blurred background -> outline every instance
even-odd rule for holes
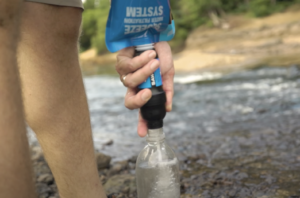
[[[203,69],[207,70],[234,69],[253,67],[261,65],[265,65],[280,66],[294,64],[300,62],[298,54],[300,52],[299,41],[299,29],[300,7],[299,0],[192,0],[188,1],[178,0],[171,0],[172,11],[176,24],[176,36],[170,43],[174,53],[175,67],[178,72],[192,72]],[[107,66],[114,64],[114,60],[115,55],[108,54],[105,45],[105,26],[110,4],[108,0],[86,0],[84,4],[85,8],[83,15],[83,23],[81,41],[81,55],[83,70],[85,74],[101,73],[104,70],[108,71]],[[100,65],[105,66],[101,68],[96,67]]]
[[[176,72],[175,81],[175,91],[173,111],[166,116],[164,129],[167,135],[167,140],[173,147],[181,163],[181,189],[182,197],[226,198],[230,197],[245,198],[249,197],[270,198],[293,198],[300,197],[300,177],[299,173],[300,161],[300,66],[300,0],[170,0],[176,25],[176,36],[170,43],[172,48]],[[146,141],[136,136],[137,111],[129,111],[123,105],[124,88],[120,82],[114,68],[116,54],[107,53],[104,41],[106,21],[110,5],[108,0],[85,0],[81,41],[81,62],[90,106],[96,149],[112,157],[112,162],[124,161],[136,156]],[[117,190],[112,190],[107,183],[106,188],[109,192],[120,194]],[[135,175],[132,168],[129,172],[120,174]],[[134,188],[124,196],[133,196]],[[113,142],[108,147],[104,142]]]
[[[172,48],[176,72],[173,111],[167,114],[165,121],[166,140],[176,152],[181,164],[181,197],[222,198],[300,198],[300,78],[300,0],[170,0],[176,25],[176,36],[170,43]],[[138,110],[130,111],[123,106],[125,90],[114,68],[116,54],[109,53],[105,46],[105,27],[110,5],[109,0],[85,0],[84,5],[82,32],[80,43],[80,59],[88,98],[96,150],[110,157],[109,168],[99,170],[99,174],[105,186],[106,191],[116,197],[136,197],[134,172],[136,156],[146,143],[144,139],[138,137],[136,131]]]

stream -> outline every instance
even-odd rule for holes
[[[176,75],[175,80],[175,93],[173,101],[173,111],[167,114],[164,123],[167,142],[173,147],[181,163],[181,192],[184,197],[223,198],[229,197],[242,198],[252,197],[267,198],[296,198],[300,196],[300,68],[296,66],[288,67],[262,67],[250,70],[239,71],[227,74],[209,73],[189,75]],[[124,97],[126,90],[116,76],[92,76],[84,78],[90,111],[95,148],[112,157],[112,162],[122,161],[136,156],[146,143],[145,139],[138,137],[136,129],[138,114],[137,110],[130,111],[124,107]],[[36,141],[31,132],[29,136],[31,143]]]

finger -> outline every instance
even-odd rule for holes
[[[147,122],[143,119],[140,112],[139,113],[138,126],[137,131],[138,129],[138,135],[141,137],[145,137],[147,134],[147,130],[148,130],[147,126]]]
[[[127,93],[125,97],[125,105],[127,108],[132,110],[135,109],[142,107],[152,96],[152,94],[151,90],[147,89],[142,90],[137,93],[136,94],[136,89],[128,88]]]
[[[174,94],[174,72],[175,74],[174,68],[170,70],[163,76],[163,88],[166,93],[166,108],[167,112],[170,112],[172,109],[172,102]]]
[[[166,109],[169,113],[172,109],[172,103],[174,92],[174,78],[175,72],[171,50],[167,42],[160,42],[155,45],[155,48],[158,54],[160,62],[160,67],[162,76],[163,84],[163,88],[166,93],[167,100],[166,103]]]
[[[173,68],[174,68],[172,53],[171,49],[168,43],[166,42],[159,42],[155,44],[155,49],[158,55],[161,67],[161,74],[163,75],[167,73]]]
[[[121,75],[126,75],[126,74],[134,72],[140,68],[144,66],[150,61],[156,57],[156,53],[154,50],[150,50],[146,51],[139,56],[133,58],[134,50],[133,48],[128,48],[121,50],[117,56],[117,63],[116,68],[117,72]]]
[[[118,52],[117,57],[116,57],[118,62],[124,57],[132,58],[134,55],[135,50],[134,47],[130,47],[122,49]]]
[[[147,65],[133,73],[128,74],[125,79],[124,81],[123,77],[120,78],[122,78],[121,80],[126,87],[133,88],[137,87],[137,86],[146,81],[146,79],[158,69],[160,64],[158,60],[154,59],[155,60],[151,60]]]

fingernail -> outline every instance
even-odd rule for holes
[[[153,50],[152,52],[149,53],[149,58],[152,58],[150,59],[155,58],[156,54]]]
[[[147,101],[151,98],[151,94],[147,91],[148,92],[144,92],[142,95],[142,99],[145,101]]]
[[[150,67],[152,70],[156,70],[159,66],[159,62],[157,61],[153,61],[153,63],[151,63]]]
[[[168,112],[172,111],[172,104],[168,104],[166,108],[166,109]]]

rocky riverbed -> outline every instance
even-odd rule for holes
[[[207,73],[188,76],[184,75],[177,75],[175,79],[175,91],[173,111],[166,116],[164,130],[166,134],[166,140],[173,148],[181,164],[181,197],[219,198],[296,198],[300,196],[300,95],[300,68],[295,65],[287,67],[262,67],[250,70],[237,71],[229,74],[215,73]],[[137,110],[129,111],[123,105],[123,98],[125,91],[117,77],[107,76],[85,77],[85,83],[91,115],[91,119],[99,174],[109,197],[136,197],[135,174],[135,163],[137,154],[147,142],[143,139],[136,136]],[[28,136],[32,146],[32,158],[36,179],[37,190],[40,198],[58,198],[57,187],[41,151],[31,131]]]

